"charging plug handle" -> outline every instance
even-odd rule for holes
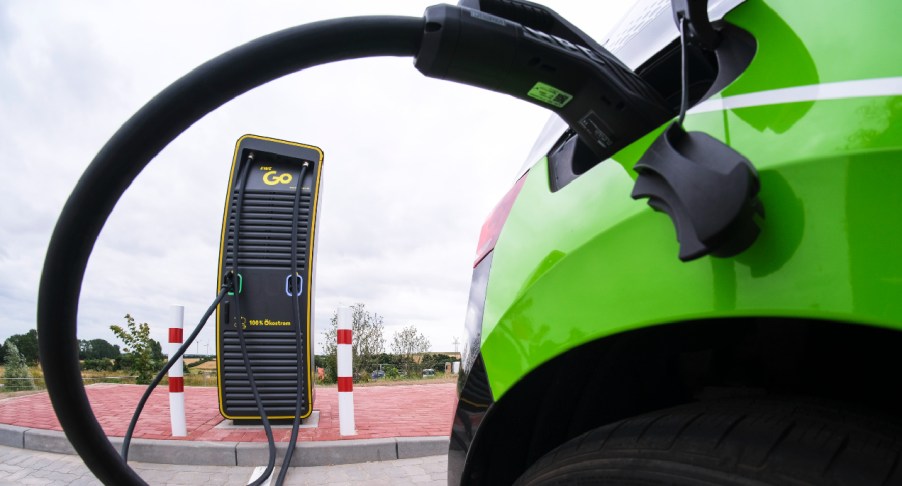
[[[603,47],[587,34],[554,11],[543,5],[523,0],[462,0],[458,2],[458,6],[480,11],[516,22],[524,26],[568,41],[574,44],[587,47],[597,52],[604,52]]]
[[[531,10],[511,9],[520,18],[534,19],[528,25],[479,10],[448,5],[436,5],[426,9],[423,38],[415,62],[416,68],[426,76],[463,83],[506,94],[551,110],[567,122],[592,151],[602,160],[664,123],[675,114],[654,89],[611,54],[569,23],[563,24],[558,16],[550,17],[546,8],[540,16]],[[542,26],[565,37],[537,29]]]

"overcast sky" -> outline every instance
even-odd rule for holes
[[[454,351],[453,338],[463,339],[463,322],[477,238],[484,219],[511,185],[550,112],[513,98],[457,84],[425,78],[414,69],[411,58],[377,58],[321,66],[277,80],[234,100],[187,130],[149,165],[121,200],[101,234],[88,266],[79,308],[79,339],[103,338],[116,343],[108,326],[123,323],[126,312],[151,325],[153,338],[165,343],[170,305],[186,306],[185,329],[192,329],[215,294],[222,209],[235,141],[249,133],[320,146],[325,151],[324,186],[318,244],[315,331],[318,349],[335,307],[360,302],[384,317],[387,344],[395,331],[413,324],[429,338],[433,351]],[[429,1],[254,2],[88,1],[83,2],[4,0],[0,4],[0,196],[0,339],[34,328],[37,288],[49,236],[65,200],[93,156],[123,122],[160,90],[199,64],[242,43],[283,28],[329,18],[379,14],[421,16]],[[633,2],[548,1],[549,5],[600,40]],[[215,322],[210,321],[194,350],[213,352]]]

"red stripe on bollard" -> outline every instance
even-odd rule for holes
[[[169,328],[169,343],[183,343],[183,329],[179,328]]]
[[[337,329],[337,344],[352,344],[352,331],[348,329]]]
[[[353,379],[350,377],[338,377],[337,382],[338,380],[338,392],[351,392],[353,387]]]
[[[169,392],[172,393],[180,392],[184,392],[184,381],[183,377],[169,377]]]

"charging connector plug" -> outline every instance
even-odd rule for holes
[[[510,95],[553,111],[568,124],[602,161],[675,115],[656,91],[609,52],[567,23],[567,29],[561,29],[561,22],[551,23],[555,27],[542,30],[536,22],[531,26],[479,10],[448,5],[436,5],[426,9],[423,39],[415,63],[416,68],[426,76],[463,83]],[[544,8],[541,13],[551,19],[561,19],[554,13]]]

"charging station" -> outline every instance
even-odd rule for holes
[[[226,295],[217,308],[217,370],[220,413],[226,418],[238,421],[257,421],[261,417],[247,367],[248,362],[266,416],[271,420],[295,419],[296,399],[301,398],[300,418],[307,418],[312,412],[314,364],[311,348],[316,217],[323,159],[323,152],[318,147],[246,134],[238,140],[234,154],[223,216],[217,286],[232,278],[233,291]],[[293,246],[292,231],[294,227],[296,235]],[[300,312],[295,314],[295,299]],[[292,273],[293,260],[297,271]]]

